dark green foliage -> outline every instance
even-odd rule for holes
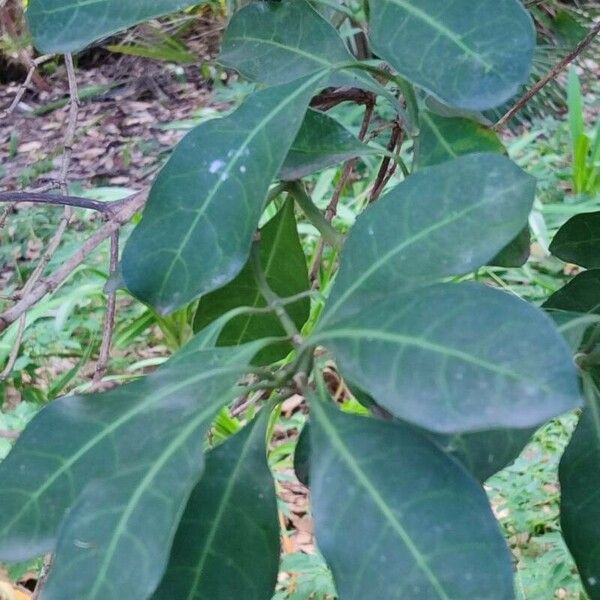
[[[271,289],[282,298],[297,296],[310,288],[305,257],[297,233],[293,202],[290,198],[273,219],[260,230],[260,256],[262,267]],[[235,280],[219,290],[203,296],[198,305],[194,321],[194,330],[199,331],[230,310],[240,307],[264,308],[267,304],[258,287],[251,263],[247,264]],[[235,317],[226,324],[218,340],[218,345],[233,346],[257,339],[285,337],[285,332],[276,316],[269,311],[262,314],[249,313]],[[259,353],[254,362],[262,364],[270,364],[286,356],[292,350],[292,346],[287,340],[269,346]],[[309,318],[310,299],[306,297],[286,305],[286,310],[299,330]]]
[[[141,220],[127,241],[122,258],[123,281],[128,290],[166,323],[194,314],[195,336],[155,373],[107,392],[58,399],[37,415],[0,467],[0,559],[16,561],[52,551],[55,563],[43,593],[43,600],[271,599],[279,565],[277,503],[267,458],[270,409],[295,393],[310,398],[310,420],[296,444],[296,474],[310,485],[318,544],[333,572],[340,599],[514,599],[511,559],[481,483],[515,459],[537,424],[582,405],[577,371],[570,349],[544,311],[502,291],[471,280],[485,264],[519,265],[526,261],[530,244],[527,227],[536,181],[513,163],[479,111],[503,105],[530,75],[535,37],[531,19],[519,0],[375,0],[367,14],[320,13],[306,0],[253,2],[231,16],[219,61],[257,84],[239,108],[224,118],[202,123],[182,140],[154,182]],[[97,0],[69,5],[65,0],[31,1],[28,14],[35,43],[42,49],[70,51],[140,21],[189,4],[182,1]],[[595,407],[588,402],[581,424],[562,463],[564,532],[593,597],[600,578],[593,497],[598,465]],[[545,304],[569,326],[581,369],[597,369],[598,335],[589,319],[597,314],[596,271],[582,274]],[[321,199],[310,200],[316,172],[358,157],[364,159],[355,170],[376,185],[352,201],[355,212],[339,229],[334,209],[349,210],[337,196],[323,215]],[[560,257],[595,267],[594,216],[566,224],[551,248]],[[367,106],[366,139],[384,131],[383,151],[361,141],[331,115],[308,108],[329,106],[350,100]],[[348,381],[338,382],[342,393],[350,388],[371,414],[367,418],[342,413],[323,390],[324,362]],[[359,44],[376,61],[360,62],[349,49]],[[344,411],[367,411],[345,393]],[[310,231],[304,247],[312,256],[311,282],[300,235]],[[294,200],[312,225],[296,223]],[[234,436],[207,453],[207,441],[230,436]],[[388,177],[390,164],[398,168],[399,185]],[[339,182],[349,196],[354,192],[351,179]],[[275,215],[257,232],[265,214]],[[249,424],[260,402],[263,413]]]
[[[565,261],[579,265],[586,268],[593,269],[600,267],[600,212],[579,214],[571,218],[559,231],[553,240],[550,249],[552,254]]]
[[[169,565],[159,588],[152,598],[156,600],[172,600],[176,598],[209,598],[213,600],[229,600],[236,598],[247,600],[270,600],[274,592],[279,564],[279,527],[277,515],[277,502],[273,480],[266,460],[265,445],[266,426],[270,410],[265,410],[255,423],[248,425],[231,439],[207,455],[204,475],[190,496],[176,535]],[[228,559],[227,571],[223,571],[222,560],[225,555]]]
[[[487,598],[495,600],[508,600],[514,597],[509,553],[482,489],[463,467],[416,430],[397,422],[385,422],[345,415],[319,400],[312,400],[310,484],[313,509],[319,547],[331,566],[340,598],[350,599],[402,597],[426,600],[433,598]],[[372,568],[376,556],[386,568]]]

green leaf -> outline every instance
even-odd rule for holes
[[[308,486],[309,482],[310,454],[310,426],[309,422],[306,422],[299,435],[295,447],[293,464],[296,477],[303,485]]]
[[[543,306],[545,309],[565,311],[573,313],[600,315],[600,269],[593,269],[579,274],[570,281],[562,288],[550,296]]]
[[[78,414],[59,426],[63,434],[73,435],[71,427],[96,425],[97,431],[75,455],[49,455],[55,464],[60,458],[63,468],[79,459],[84,449],[91,455],[86,484],[66,515],[60,529],[51,572],[44,590],[45,600],[72,598],[87,600],[116,600],[124,597],[145,600],[155,589],[167,564],[175,530],[191,492],[203,470],[203,448],[209,427],[220,408],[241,392],[233,387],[260,346],[256,343],[234,349],[193,351],[178,357],[153,380],[140,390],[119,390],[99,398],[89,397],[86,405],[74,407]],[[109,447],[99,448],[99,437],[107,439]],[[126,410],[116,411],[116,405],[124,406]],[[66,474],[80,465],[78,461]],[[115,427],[127,421],[129,426]],[[96,408],[93,404],[103,404],[101,409]]]
[[[472,120],[464,118],[446,118],[423,109],[420,113],[420,131],[416,142],[417,146],[416,155],[416,168],[421,168],[438,164],[462,155],[486,152],[504,154],[505,149],[498,136],[494,131]]]
[[[499,429],[494,430],[457,434],[450,436],[434,436],[433,440],[447,452],[451,454],[462,463],[475,478],[482,483],[511,463],[517,458],[534,433],[535,429]]]
[[[600,395],[596,384],[587,375],[583,384],[589,390],[586,407],[569,445],[564,453],[560,463],[559,474],[561,489],[561,527],[564,538],[576,562],[582,581],[591,600],[600,600],[600,506],[597,500],[600,487]]]
[[[550,246],[551,253],[562,260],[582,266],[589,269],[600,268],[600,212],[576,214],[562,226],[555,236]]]
[[[531,68],[535,43],[535,33],[531,17],[518,0],[480,0],[474,4],[471,0],[378,0],[370,3],[369,34],[373,50],[409,81],[423,88],[448,105],[475,110],[483,110],[495,107],[510,99],[527,79]]]
[[[531,237],[529,226],[525,226],[518,235],[493,258],[490,263],[491,265],[506,268],[515,268],[523,266],[527,261],[530,255]]]
[[[309,343],[326,346],[333,354],[345,377],[372,395],[376,402],[398,417],[432,431],[451,433],[501,428],[526,428],[535,426],[556,415],[574,408],[580,404],[577,376],[568,347],[543,312],[509,294],[474,283],[438,284],[406,291],[388,289],[378,294],[375,290],[351,311],[321,322]]]
[[[569,344],[573,352],[577,351],[585,340],[588,333],[593,326],[597,326],[600,319],[600,269],[594,269],[580,273],[562,288],[550,296],[543,305],[557,324],[561,332]]]
[[[40,412],[26,429],[5,461],[0,464],[0,560],[23,560],[52,550],[56,536],[56,531],[67,510],[91,480],[110,477],[117,466],[137,468],[153,460],[157,452],[162,453],[165,440],[170,440],[178,429],[200,413],[216,411],[227,399],[223,398],[244,371],[252,358],[260,348],[256,344],[234,349],[208,349],[214,334],[210,331],[200,334],[152,375],[106,393],[67,397],[54,401]],[[25,469],[29,475],[25,479],[22,474]]]
[[[359,156],[379,154],[378,150],[363,143],[335,119],[319,111],[309,110],[279,174],[280,179],[287,181],[297,180],[318,171]]]
[[[261,229],[260,256],[265,275],[272,290],[281,298],[294,296],[310,289],[306,260],[297,231],[293,200],[289,198],[277,215]],[[194,319],[194,329],[198,331],[233,308],[245,306],[254,308],[265,307],[267,303],[259,291],[251,265],[247,263],[237,278],[224,287],[201,298]],[[241,315],[230,320],[219,337],[218,344],[225,346],[234,346],[245,342],[267,337],[287,337],[275,313]],[[267,347],[257,355],[255,362],[259,364],[270,364],[286,356],[293,348],[289,342],[281,342]],[[286,305],[286,310],[300,331],[310,315],[310,299],[308,297]]]
[[[269,411],[265,409],[259,419],[207,455],[204,475],[192,493],[177,532],[168,568],[160,586],[154,596],[153,600],[170,600],[192,598],[204,598],[212,600],[270,600],[274,592],[278,573],[280,548],[277,503],[273,481],[266,458],[265,437]]]
[[[460,465],[414,429],[403,424],[345,415],[328,404],[312,400],[311,405],[311,498],[318,545],[332,569],[339,596],[346,600],[372,598],[395,598],[461,600],[468,598],[506,600],[514,598],[510,555],[482,488]]]
[[[299,81],[266,89],[253,94],[230,116],[201,124],[183,139],[153,185],[140,225],[134,230],[125,249],[122,262],[125,283],[132,293],[164,314],[180,308],[201,295],[224,286],[236,277],[247,261],[252,238],[256,230],[270,184],[279,171],[304,117],[309,101],[323,74],[316,74]]]
[[[333,26],[326,20],[305,0],[259,1],[243,8],[233,16],[225,33],[218,62],[224,66],[235,70],[248,79],[271,85],[289,82],[316,71],[356,62]],[[364,88],[387,96],[386,90],[370,76],[360,71],[333,73],[327,80],[327,86],[347,86]]]
[[[26,15],[35,46],[44,53],[60,53],[75,52],[82,49],[94,41],[110,35],[143,21],[198,4],[205,4],[207,1],[189,0],[90,0],[86,1],[72,0],[30,0]]]
[[[534,199],[535,181],[505,157],[493,154],[471,154],[422,170],[411,176],[369,208],[359,217],[346,242],[338,275],[323,317],[323,322],[335,319],[358,305],[365,306],[371,294],[413,288],[440,280],[445,277],[465,274],[485,264],[518,234],[526,223]]]

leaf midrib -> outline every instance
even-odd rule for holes
[[[321,400],[315,399],[311,404],[311,409],[318,414],[319,422],[326,432],[329,440],[333,445],[344,462],[374,502],[377,507],[396,532],[417,564],[442,600],[451,600],[438,579],[428,565],[426,558],[420,551],[409,534],[394,513],[388,506],[376,487],[371,481],[368,476],[355,461],[353,456],[333,424],[329,420],[325,411],[320,405]]]
[[[486,198],[462,210],[455,213],[444,219],[435,222],[427,228],[421,230],[400,244],[390,249],[388,252],[372,263],[370,267],[354,280],[354,283],[338,298],[334,304],[328,307],[326,312],[321,321],[321,328],[328,321],[330,316],[339,308],[341,304],[354,294],[359,287],[392,258],[397,254],[437,230],[449,225],[490,201]]]
[[[281,219],[278,224],[278,226],[270,253],[267,259],[267,262],[264,268],[264,273],[268,280],[274,258],[277,253],[277,249],[281,239],[282,233],[285,228],[285,219],[288,215],[278,215]],[[253,315],[247,314],[246,321],[240,333],[237,338],[237,343],[241,344],[247,331],[249,326],[252,321]],[[254,299],[250,308],[257,308],[261,299],[264,299],[257,285],[253,273],[253,279],[256,286]],[[282,209],[282,211],[289,210],[286,203]]]
[[[155,461],[151,468],[142,479],[132,495],[116,526],[96,575],[95,582],[90,592],[90,600],[96,598],[101,586],[104,582],[120,538],[126,531],[127,523],[141,500],[144,493],[153,482],[167,463],[187,441],[209,418],[217,412],[217,408],[211,405],[196,416],[190,422],[166,447],[159,459]],[[202,455],[198,460],[198,469],[203,468],[204,457]],[[223,404],[227,400],[223,398]]]
[[[123,426],[136,416],[164,398],[191,384],[198,383],[205,379],[209,379],[220,374],[231,374],[232,368],[217,368],[205,373],[197,375],[166,389],[160,394],[154,397],[150,396],[148,400],[135,406],[96,435],[63,463],[61,467],[45,480],[44,484],[29,496],[28,500],[23,505],[21,509],[1,531],[7,532],[13,525],[28,509],[59,477],[63,475],[84,456],[98,444]],[[240,373],[244,372],[240,366]]]
[[[453,158],[457,158],[458,155],[447,141],[433,120],[429,116],[426,111],[421,111],[421,118],[428,124],[434,135],[445,151]]]
[[[403,0],[387,0],[403,9],[412,16],[421,21],[448,39],[467,55],[483,66],[489,71],[494,71],[494,66],[485,60],[482,56],[469,46],[463,42],[462,38],[442,23],[434,19],[424,11]]]
[[[327,339],[343,339],[374,340],[384,342],[392,342],[408,346],[416,347],[426,351],[457,359],[513,380],[531,382],[535,383],[539,388],[548,393],[554,392],[547,384],[519,372],[504,368],[496,364],[482,359],[477,356],[452,347],[432,342],[423,338],[374,329],[356,327],[352,329],[346,328],[336,329],[320,333],[311,338],[311,344],[322,343],[326,345]]]
[[[254,441],[255,429],[250,434],[239,455],[234,469],[230,476],[225,489],[220,500],[218,510],[212,523],[202,552],[194,571],[194,578],[188,595],[185,600],[194,600],[196,590],[199,584],[208,555],[225,514],[226,507],[228,504],[245,458]],[[248,426],[257,427],[257,423]]]

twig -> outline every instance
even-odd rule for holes
[[[330,224],[337,213],[337,208],[342,194],[356,164],[357,159],[355,158],[347,162],[344,167],[339,181],[334,191],[330,202],[325,213],[325,218]],[[310,279],[314,287],[317,282],[317,278],[323,254],[325,243],[322,237],[319,242],[313,258],[310,270]],[[365,112],[358,138],[363,141],[368,131],[375,108],[375,101],[372,93],[369,100],[366,104]]]
[[[341,88],[333,90],[326,90],[317,96],[311,101],[310,106],[316,108],[326,111],[344,102],[352,102],[356,104],[361,104],[368,105],[373,102],[373,94],[360,89],[352,88]]]
[[[45,584],[49,574],[52,563],[52,554],[47,554],[44,558],[38,579],[35,589],[32,596],[31,600],[39,600],[41,592]]]
[[[59,186],[63,197],[68,194],[67,176],[72,154],[72,146],[76,131],[79,108],[79,100],[73,62],[71,54],[65,54],[65,64],[68,78],[70,99],[68,121],[64,139],[63,157],[60,174]],[[34,290],[59,246],[73,214],[72,206],[65,205],[63,215],[59,224],[46,249],[42,255],[31,275],[24,286],[15,297],[26,298]],[[19,330],[7,364],[0,376],[0,380],[6,379],[11,372],[18,355],[24,333],[26,321],[24,312],[19,315]]]
[[[0,333],[15,321],[26,311],[48,293],[60,286],[69,276],[86,258],[92,252],[123,225],[130,220],[135,213],[145,204],[146,195],[140,194],[131,198],[123,205],[121,210],[112,217],[110,221],[84,242],[74,254],[53,273],[46,278],[41,280],[37,286],[24,296],[12,307],[0,315]]]
[[[30,84],[38,66],[51,59],[54,55],[44,55],[30,62],[29,69],[26,78],[19,88],[14,98],[9,107],[0,114],[0,120],[6,118],[14,112],[21,101],[29,84]]]
[[[116,288],[108,294],[106,313],[103,328],[102,340],[98,359],[93,378],[93,383],[97,384],[102,379],[106,373],[110,352],[115,320],[116,306]],[[119,254],[119,231],[117,230],[111,235],[110,258],[110,275],[112,275],[117,271]]]
[[[56,205],[67,206],[88,209],[97,211],[101,213],[109,213],[113,212],[120,201],[107,203],[81,197],[66,195],[59,195],[41,192],[35,192],[0,192],[0,203],[9,203],[13,204],[22,203],[32,203]]]
[[[26,320],[26,316],[24,313],[19,319],[18,329],[16,337],[7,362],[4,368],[0,374],[0,382],[5,381],[12,371],[16,362],[22,342],[25,330]]]
[[[387,155],[383,160],[379,171],[369,197],[369,203],[372,203],[376,201],[396,170],[397,165],[394,161],[390,167],[391,158]],[[398,122],[393,127],[392,134],[387,149],[391,152],[402,145],[402,130]]]
[[[302,346],[303,340],[293,320],[292,320],[278,295],[272,290],[267,280],[261,263],[259,241],[258,240],[253,243],[251,254],[251,263],[258,289],[269,307],[271,308],[279,320],[283,328],[295,346]]]
[[[592,43],[594,39],[600,32],[600,20],[592,28],[584,39],[577,45],[575,49],[568,54],[550,70],[548,74],[539,81],[517,101],[515,105],[495,124],[494,129],[498,131],[505,127],[520,110],[545,86],[554,79],[574,60]]]

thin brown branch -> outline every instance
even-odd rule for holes
[[[396,170],[397,165],[394,161],[390,167],[391,159],[388,155],[383,160],[369,197],[369,203],[372,203],[376,201]],[[388,152],[393,152],[402,145],[402,129],[399,123],[395,123],[393,128],[391,137],[387,147]]]
[[[102,340],[98,359],[93,378],[93,384],[99,383],[106,373],[109,359],[115,321],[116,307],[116,288],[108,293],[106,313],[103,328]],[[119,231],[117,230],[111,235],[110,256],[110,276],[116,273],[118,268],[119,248]]]
[[[49,60],[54,55],[45,55],[30,61],[28,73],[25,80],[19,87],[15,96],[9,107],[0,114],[0,121],[13,113],[20,103],[36,71],[38,66]]]
[[[49,193],[33,192],[0,192],[0,203],[9,203],[13,204],[22,203],[31,203],[57,205],[68,206],[93,210],[103,213],[109,213],[114,212],[115,206],[115,202],[109,203],[101,202],[86,198],[67,195],[58,195]]]
[[[25,295],[13,306],[0,315],[0,333],[16,321],[22,314],[47,294],[57,289],[86,258],[92,252],[105,240],[110,237],[132,218],[135,213],[145,204],[146,194],[139,194],[129,199],[117,213],[113,215],[110,221],[84,242],[76,252],[54,272],[46,278],[41,280],[35,288]]]
[[[517,113],[521,111],[528,102],[544,87],[553,80],[572,62],[593,42],[595,38],[600,32],[600,20],[591,29],[585,38],[577,45],[575,49],[568,54],[550,70],[548,74],[539,81],[517,101],[515,105],[495,124],[494,129],[498,131],[504,128],[513,118]]]
[[[373,101],[373,94],[363,90],[355,88],[340,88],[336,89],[329,89],[324,91],[311,100],[310,106],[321,110],[326,111],[344,102],[352,102],[356,104],[369,106]]]
[[[330,224],[337,213],[337,208],[343,191],[351,176],[358,159],[352,159],[345,164],[339,181],[333,193],[325,212],[325,218]],[[313,287],[317,286],[319,270],[324,250],[325,243],[323,238],[320,238],[318,245],[312,260],[310,271],[310,277]],[[375,100],[372,94],[369,94],[369,100],[366,104],[365,112],[358,137],[362,142],[365,138],[374,113],[375,105]]]

